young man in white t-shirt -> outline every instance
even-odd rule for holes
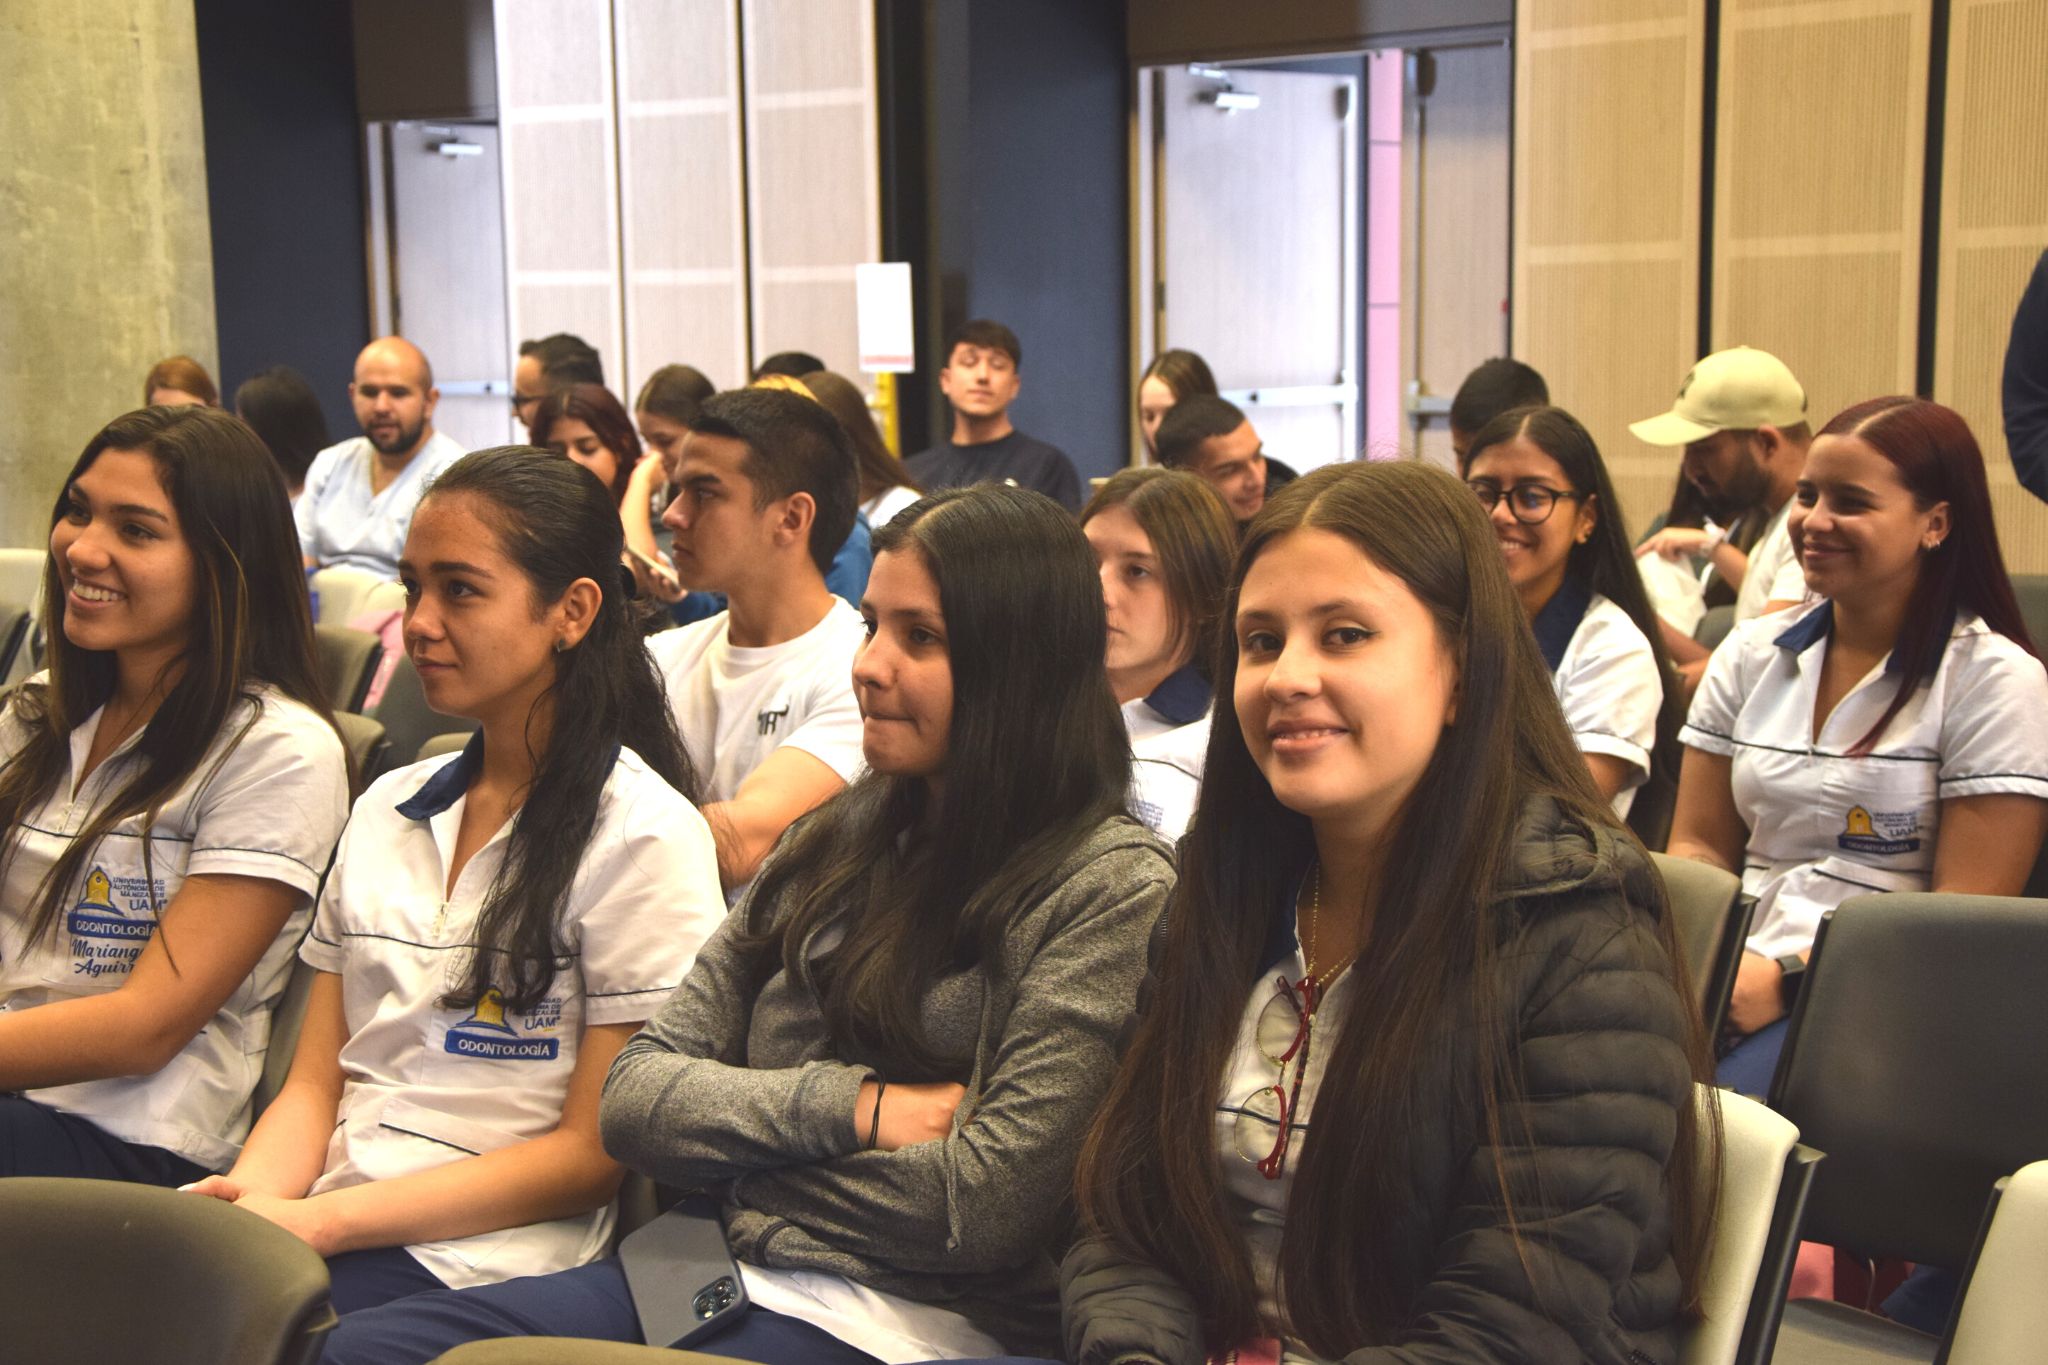
[[[1744,515],[1761,519],[1764,527],[1747,552],[1727,540],[1725,531],[1666,527],[1637,547],[1637,555],[1659,554],[1670,560],[1707,559],[1715,572],[1737,590],[1737,623],[1798,604],[1806,597],[1805,581],[1786,528],[1791,499],[1812,438],[1805,392],[1788,367],[1768,352],[1740,345],[1702,358],[1682,381],[1672,410],[1630,425],[1630,432],[1649,445],[1684,446],[1683,471],[1725,525]],[[1690,696],[1705,671],[1708,649],[1666,625],[1663,640]]]
[[[791,392],[753,388],[716,395],[705,404],[677,456],[676,496],[662,520],[674,533],[673,558],[683,587],[725,594],[727,611],[654,637],[648,645],[664,677],[679,729],[704,784],[721,876],[729,890],[746,884],[790,822],[842,790],[861,764],[862,727],[850,673],[866,634],[860,614],[825,587],[824,572],[853,525],[857,500],[856,458],[840,425],[822,405]]]

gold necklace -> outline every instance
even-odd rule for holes
[[[1318,859],[1312,874],[1312,896],[1310,930],[1305,965],[1316,996],[1320,997],[1329,983],[1347,967],[1356,956],[1355,951],[1320,975],[1316,974],[1314,966],[1319,940],[1320,884],[1320,860]]]

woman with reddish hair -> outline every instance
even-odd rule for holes
[[[1686,748],[1669,851],[1736,871],[1759,903],[1732,999],[1719,1080],[1743,1093],[1764,1094],[1774,1072],[1789,1010],[1823,912],[1864,891],[2020,894],[2048,826],[2048,677],[2021,617],[2001,556],[1979,446],[1959,414],[1929,400],[1895,397],[1870,400],[1839,413],[1814,440],[1796,489],[1788,529],[1817,605],[1751,620],[1714,653],[1680,738]]]

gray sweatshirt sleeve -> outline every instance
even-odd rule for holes
[[[605,1148],[615,1159],[666,1184],[695,1189],[749,1172],[834,1157],[855,1150],[854,1111],[859,1086],[868,1073],[864,1068],[824,1060],[786,1069],[752,1069],[745,1062],[749,1024],[760,977],[751,952],[743,947],[744,901],[702,947],[692,968],[659,1013],[627,1043],[613,1063],[603,1090],[599,1124]]]
[[[1045,1247],[1065,1209],[1081,1141],[1115,1069],[1115,1045],[1145,968],[1147,938],[1172,886],[1173,871],[1162,849],[1149,843],[1110,850],[1054,890],[1052,926],[1028,961],[1016,964],[1015,1002],[963,1120],[948,1138],[886,1152],[852,1151],[851,1133],[839,1160],[759,1171],[733,1188],[740,1205],[790,1222],[775,1233],[778,1252],[790,1237],[919,1272],[977,1273],[1012,1268]]]

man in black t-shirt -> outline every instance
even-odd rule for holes
[[[1006,414],[1020,387],[1021,347],[1014,333],[1001,323],[980,319],[967,322],[952,336],[939,383],[954,412],[951,438],[905,461],[909,472],[928,490],[990,482],[1006,482],[1043,492],[1077,513],[1082,505],[1081,481],[1070,459],[1058,449],[1015,430]]]

